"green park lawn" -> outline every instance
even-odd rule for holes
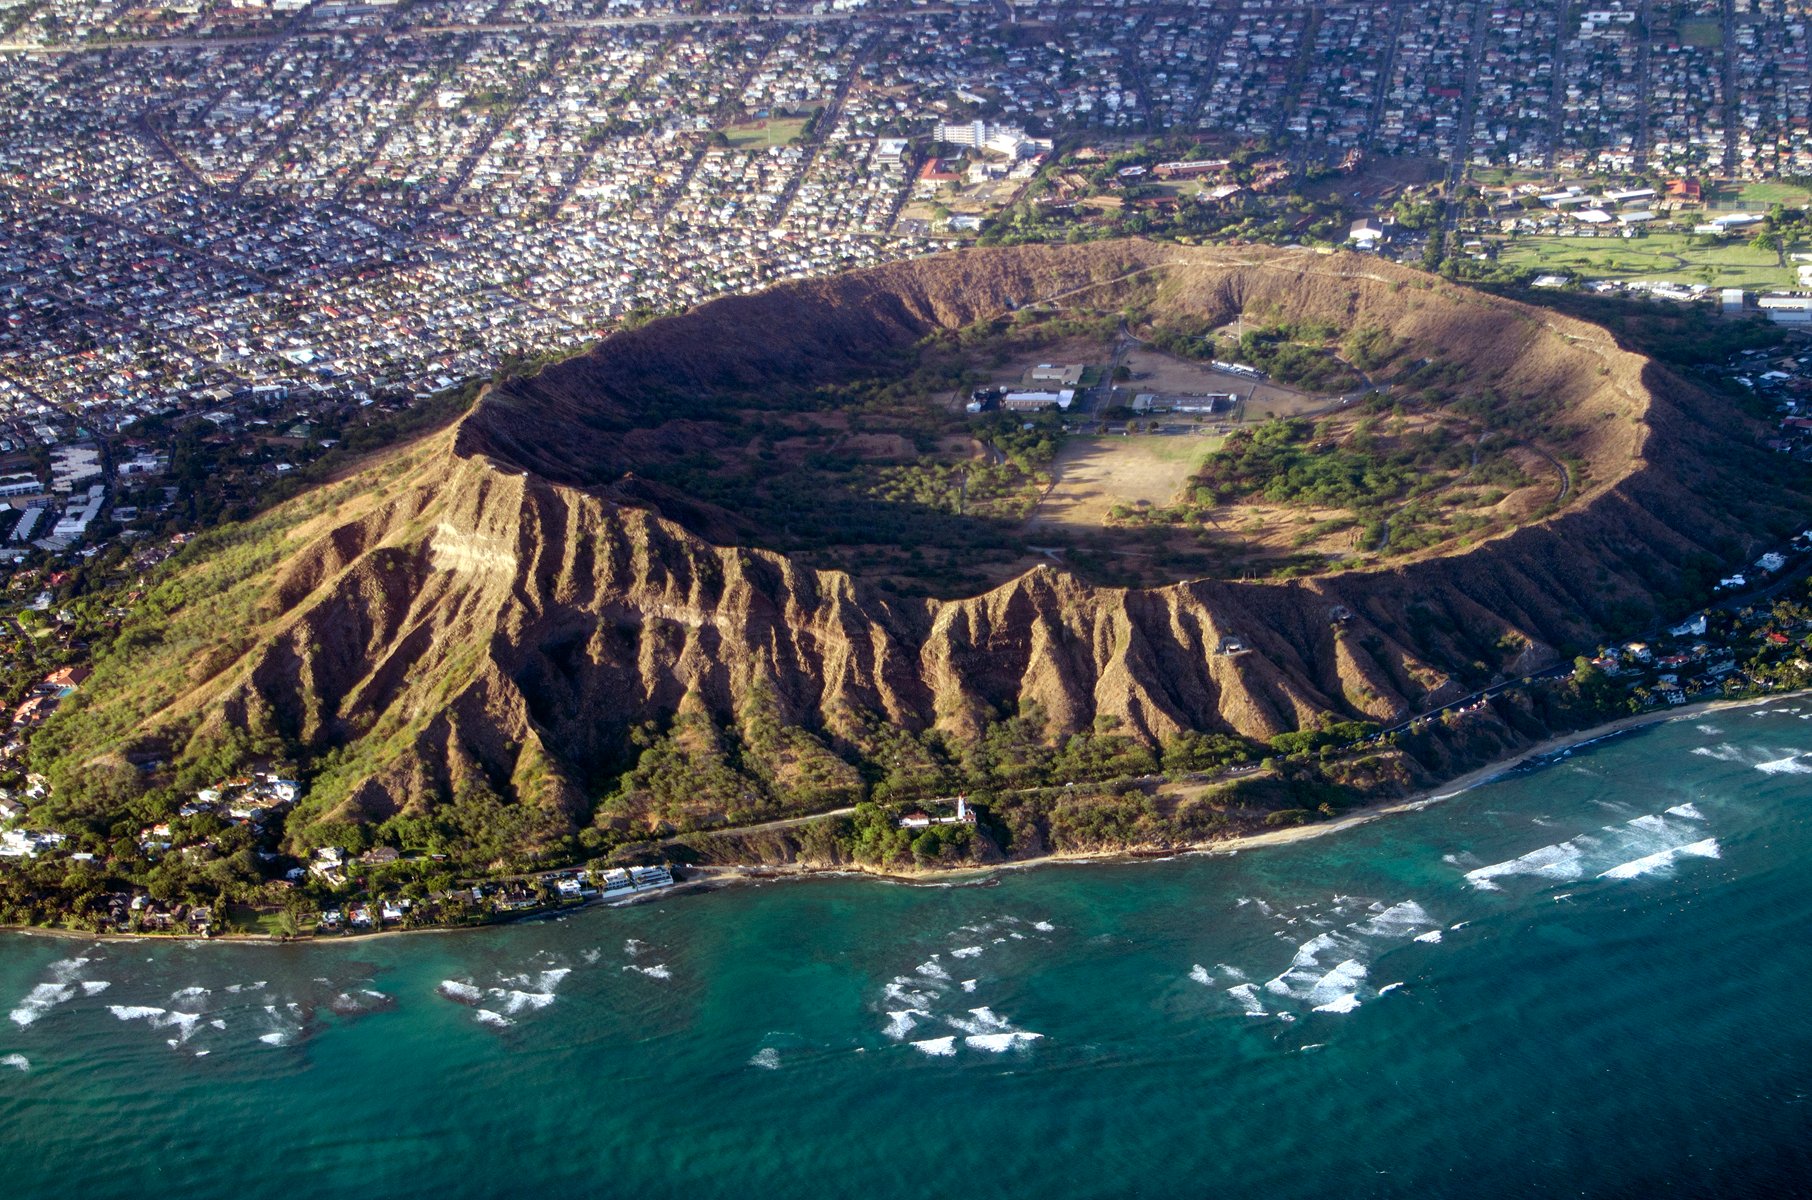
[[[1520,236],[1502,244],[1499,262],[1536,271],[1570,270],[1587,279],[1651,279],[1725,287],[1761,288],[1791,285],[1795,280],[1793,269],[1780,267],[1776,254],[1751,248],[1745,240],[1735,239],[1712,246],[1696,245],[1687,234],[1654,234],[1633,239],[1554,236]]]
[[[1740,211],[1763,212],[1778,202],[1789,209],[1812,206],[1812,189],[1778,181],[1742,183],[1708,186],[1706,196],[1708,211]]]
[[[1716,19],[1691,19],[1682,21],[1678,25],[1678,32],[1683,45],[1699,48],[1714,48],[1721,47],[1723,43],[1722,22]]]
[[[806,117],[789,117],[765,119],[731,126],[723,130],[731,147],[744,150],[757,150],[789,144],[799,137],[806,124]]]

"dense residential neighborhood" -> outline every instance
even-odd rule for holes
[[[1012,204],[1063,195],[1082,149],[1112,157],[1159,137],[1199,162],[1257,149],[1259,169],[1157,174],[1158,190],[1125,202],[1149,208],[1264,206],[1319,170],[1362,167],[1349,216],[1396,195],[1377,175],[1437,183],[1510,171],[1520,199],[1566,180],[1651,173],[1679,180],[1768,180],[1812,173],[1806,18],[1789,0],[1575,8],[1452,0],[1313,6],[1032,2],[682,4],[450,0],[129,6],[85,0],[18,0],[0,9],[0,263],[0,435],[16,447],[117,430],[149,415],[237,413],[255,397],[307,404],[394,402],[456,388],[512,359],[585,344],[634,314],[681,308],[721,293],[918,253],[976,234]],[[1560,203],[1510,232],[1573,231],[1586,216],[1620,233],[1669,210]],[[994,137],[962,137],[979,120]]]

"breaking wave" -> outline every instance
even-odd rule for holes
[[[894,1040],[903,1040],[908,1033],[918,1026],[918,1018],[929,1017],[929,1013],[915,1009],[888,1011],[889,1023],[883,1030],[884,1035]]]
[[[1465,879],[1479,890],[1497,890],[1503,877],[1529,876],[1557,883],[1575,882],[1591,877],[1614,880],[1632,878],[1669,864],[1681,856],[1718,857],[1715,839],[1702,838],[1704,815],[1689,804],[1668,809],[1664,813],[1644,815],[1529,852],[1518,857],[1466,872]]]
[[[42,983],[35,986],[10,1012],[10,1019],[22,1028],[31,1025],[53,1007],[73,997],[76,989],[68,984]]]
[[[671,978],[673,972],[664,964],[656,964],[645,967],[631,964],[624,967],[625,971],[632,971],[653,979],[664,980]]]
[[[1618,865],[1600,873],[1598,878],[1613,879],[1629,879],[1667,869],[1681,856],[1709,858],[1720,858],[1721,852],[1715,837],[1701,841],[1656,852]]]

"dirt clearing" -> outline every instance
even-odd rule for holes
[[[1032,512],[1029,525],[1098,529],[1105,527],[1110,512],[1117,505],[1137,505],[1141,500],[1157,507],[1173,502],[1207,455],[1220,444],[1221,438],[1190,433],[1171,435],[1135,435],[1069,439],[1053,463],[1054,487]]]

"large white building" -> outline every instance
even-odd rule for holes
[[[967,123],[941,123],[936,127],[935,138],[941,142],[990,150],[1012,158],[1030,157],[1038,153],[1050,151],[1054,145],[1050,139],[1029,137],[1021,127],[992,124],[978,120]]]
[[[7,498],[37,494],[43,491],[43,485],[35,475],[24,473],[0,475],[0,498]]]

